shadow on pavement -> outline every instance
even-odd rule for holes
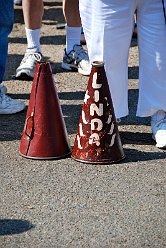
[[[14,23],[16,24],[20,23],[18,24],[24,24],[24,20],[23,15],[22,6],[18,6],[20,7],[14,9]]]
[[[33,224],[26,220],[10,219],[4,219],[0,220],[0,236],[6,235],[19,234],[27,231],[35,227]]]
[[[120,131],[120,134],[123,144],[129,144],[146,145],[152,145],[154,143],[155,145],[155,142],[153,141],[151,133],[147,133],[143,132],[144,133],[137,132],[133,132],[123,131],[125,132]]]
[[[25,109],[25,110],[19,113],[10,115],[0,115],[0,142],[3,141],[21,140],[21,136],[23,129],[24,126],[26,113],[27,109]]]
[[[137,162],[144,161],[157,160],[162,159],[166,159],[166,153],[162,151],[160,152],[148,152],[140,151],[137,149],[132,149],[124,148],[124,152],[126,156],[126,158],[122,161],[120,162],[123,163]]]
[[[54,6],[62,6],[62,3],[55,1],[50,2],[46,1],[44,1],[44,6],[51,6],[49,7]]]
[[[76,92],[59,92],[58,95],[60,100],[83,100],[85,95],[85,91],[78,91]]]
[[[54,9],[54,7],[45,8],[44,10],[44,14],[43,18],[42,23],[48,25],[56,25],[58,23],[63,23],[65,22],[62,10],[62,6],[56,6]],[[46,7],[46,3],[45,6]]]
[[[139,66],[134,66],[132,67],[128,67],[128,79],[138,79],[139,77]]]
[[[51,44],[54,45],[64,45],[65,43],[65,39],[66,41],[65,35],[58,35],[52,36],[46,35],[48,36],[42,36],[40,40],[42,46],[43,45],[48,45],[46,44],[51,45]],[[26,37],[9,37],[9,43],[27,44],[27,40]],[[63,49],[62,52],[63,54]],[[15,54],[14,56],[16,56]]]
[[[131,41],[130,47],[135,47],[139,44],[138,43],[136,38],[132,38]]]

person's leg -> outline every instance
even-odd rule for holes
[[[63,69],[71,70],[76,69],[78,69],[78,73],[79,72],[84,75],[89,75],[91,69],[88,56],[86,52],[82,47],[80,43],[81,34],[82,30],[80,15],[79,10],[79,0],[63,0],[63,11],[66,22],[66,47],[64,52],[64,56],[62,66]]]
[[[8,48],[8,36],[12,29],[14,16],[13,13],[14,13],[13,4],[13,0],[7,0],[9,1],[4,0],[0,0],[1,7],[0,8],[0,55],[0,114],[10,114],[22,111],[25,107],[25,105],[19,101],[18,100],[14,100],[4,94],[1,84],[3,79],[4,74],[6,65],[6,61]]]
[[[79,11],[79,0],[63,0],[63,12],[66,22],[66,52],[68,53],[72,50],[74,45],[80,45],[81,27],[81,21]]]
[[[141,0],[138,9],[138,14],[137,18],[138,26],[139,52],[140,50],[140,69],[139,76],[140,74],[139,83],[139,98],[137,111],[137,115],[143,117],[152,116],[152,120],[151,123],[152,127],[152,131],[158,147],[162,148],[166,147],[166,28],[162,5],[162,1],[158,0],[154,1],[153,0],[145,1]]]
[[[17,69],[16,72],[16,76],[17,78],[21,78],[27,76],[33,78],[35,68],[36,64],[36,61],[41,59],[40,37],[40,29],[41,31],[43,13],[44,11],[43,0],[34,0],[36,1],[30,0],[23,0],[22,4],[23,6],[23,12],[25,24],[25,28],[27,40],[27,47],[25,55],[20,65]]]
[[[71,27],[81,27],[81,22],[79,10],[79,0],[63,0],[63,12],[67,25]],[[72,13],[71,11],[72,9]]]
[[[6,61],[8,48],[8,35],[11,31],[13,26],[14,17],[14,13],[12,3],[10,0],[6,7],[6,5],[5,1],[3,1],[1,2],[0,15],[0,56],[0,90],[2,93],[6,93],[7,89],[2,83],[3,78],[5,70],[6,65]]]
[[[102,0],[104,1],[96,0],[80,0],[80,9],[81,19],[87,43],[88,48],[88,52],[91,62],[96,61],[104,61],[105,65],[106,72],[109,84],[115,112],[116,118],[119,118],[128,115],[128,53],[132,34],[133,26],[133,19],[136,6],[136,1],[126,0],[123,1],[119,0]]]
[[[166,48],[166,28],[162,6],[162,1],[158,0],[154,1],[152,0],[146,1],[140,0],[140,6],[138,9],[138,17],[137,15],[139,42],[140,63],[140,67],[139,76],[140,74],[139,83],[139,97],[137,115],[143,117],[149,116],[153,115],[156,111],[161,110],[166,111]]]
[[[8,48],[8,36],[12,29],[13,25],[14,16],[13,7],[13,2],[14,1],[10,0],[6,2],[5,0],[1,0],[0,2],[1,6],[0,9],[0,82],[2,82],[5,70],[6,65],[6,61]]]
[[[27,38],[27,48],[36,50],[36,52],[40,52],[41,51],[40,46],[40,31],[42,24],[42,19],[44,11],[43,0],[24,0],[22,4],[23,8],[23,13],[24,17],[26,34]]]

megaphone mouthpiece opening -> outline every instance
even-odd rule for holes
[[[94,61],[93,63],[92,61],[92,66],[97,67],[101,67],[105,64],[104,63],[103,61]]]

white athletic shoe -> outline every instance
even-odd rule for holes
[[[2,82],[0,85],[0,91],[2,94],[6,94],[7,93],[7,89],[5,85],[4,86]]]
[[[38,52],[33,52],[33,50],[30,50],[25,53],[24,57],[21,62],[19,67],[16,70],[16,78],[20,78],[20,79],[24,78],[23,79],[27,77],[32,78],[34,77],[34,75],[36,64],[37,62],[41,61],[42,57],[42,54],[40,52],[36,53]]]
[[[165,112],[161,110],[159,111],[158,111],[151,117],[151,121],[152,135],[153,139],[156,141],[156,145],[159,149],[160,148],[166,149],[166,112]]]
[[[88,54],[87,53],[83,48],[81,45],[74,45],[72,52],[71,50],[67,55],[66,48],[64,51],[63,61],[61,67],[66,70],[72,71],[73,70],[78,70],[79,73],[86,76],[90,75],[91,70],[91,66],[89,60]]]
[[[22,4],[22,0],[14,0],[14,4],[17,5],[21,5]]]
[[[21,102],[21,101],[13,99],[6,95],[2,93],[0,93],[0,114],[12,114],[22,111],[25,107],[24,103]]]

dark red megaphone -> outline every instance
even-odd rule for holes
[[[36,64],[36,68],[33,81],[29,104],[27,112],[26,119],[22,136],[20,144],[20,154],[24,157],[35,159],[52,159],[61,158],[66,156],[71,153],[70,145],[69,145],[67,132],[61,110],[58,96],[52,75],[52,71],[49,62],[40,62]]]
[[[105,72],[104,67],[104,63],[96,61],[92,64],[92,68],[85,96],[77,134],[76,137],[72,154],[72,158],[76,160],[81,162],[98,164],[113,163],[117,162],[121,160],[125,157],[119,134],[113,107],[111,96]]]

